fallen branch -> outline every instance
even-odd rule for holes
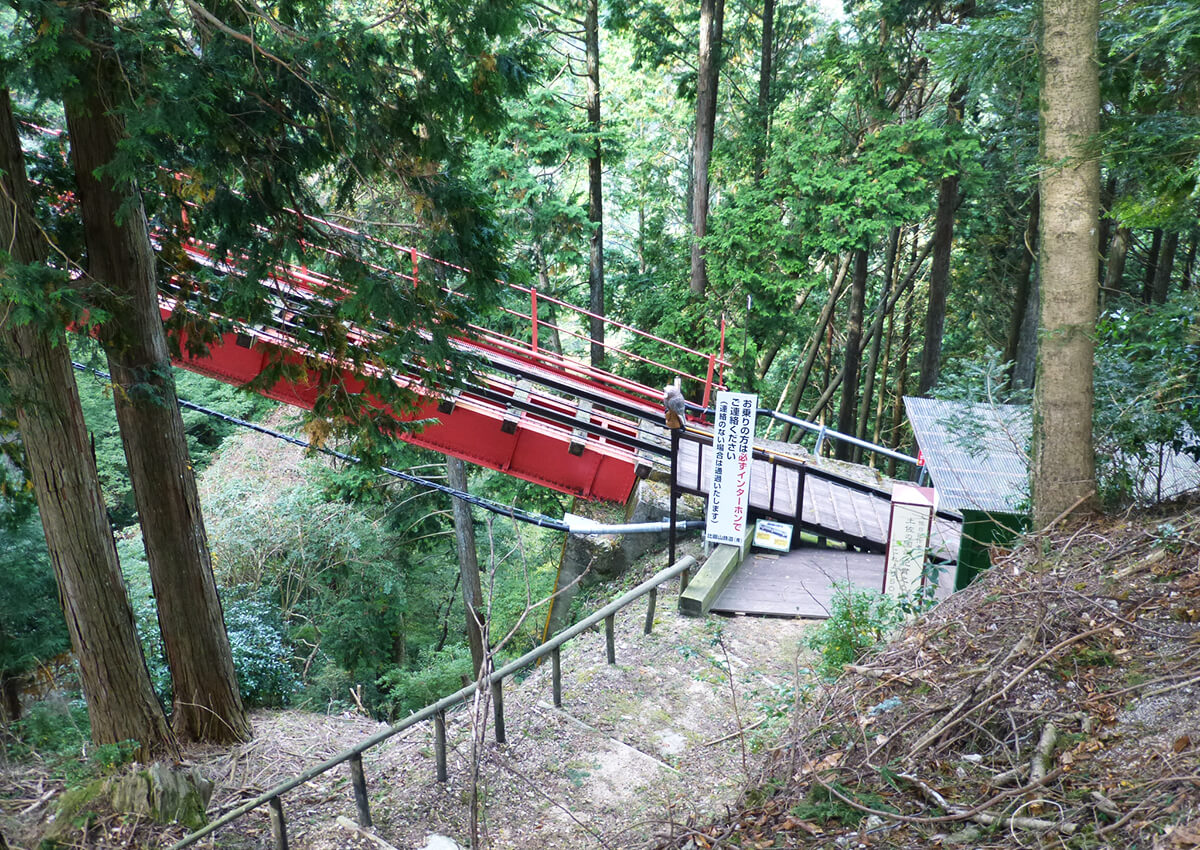
[[[1052,722],[1047,722],[1043,728],[1039,741],[1030,763],[1030,783],[1039,784],[1043,781],[1049,769],[1050,760],[1057,740],[1058,730]]]
[[[339,815],[336,819],[336,823],[340,826],[374,843],[382,850],[400,850],[398,848],[379,837],[372,831],[360,826],[343,815]]]

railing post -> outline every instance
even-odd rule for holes
[[[813,454],[819,458],[821,451],[826,435],[826,426],[821,425],[818,432]]]
[[[444,709],[435,712],[434,717],[434,744],[437,781],[443,783],[448,781],[446,745],[446,714]]]
[[[707,408],[710,402],[713,378],[716,362],[716,355],[710,353],[709,357],[702,401],[702,407]]]
[[[494,707],[495,729],[495,737],[497,742],[502,744],[506,742],[503,702],[502,680],[497,680],[491,685]]]
[[[721,361],[721,366],[718,375],[718,382],[722,385],[724,385],[723,379],[725,340],[726,332],[726,322],[724,314],[722,313],[720,331],[719,357]],[[703,406],[708,407],[707,403]]]
[[[657,588],[652,588],[648,594],[648,604],[644,627],[644,634],[649,635],[652,633],[656,604]]]
[[[269,812],[274,842],[275,850],[288,850],[288,841],[286,827],[286,821],[280,797],[272,797],[268,802]]]
[[[676,563],[677,517],[677,502],[679,493],[678,480],[678,461],[680,445],[680,434],[682,428],[671,430],[670,511],[670,525],[668,546],[669,550],[669,566]],[[702,452],[698,450],[697,455],[702,460]],[[702,465],[698,462],[698,468]]]
[[[615,649],[615,614],[610,614],[605,619],[605,630],[607,657],[608,664],[613,665],[616,663]]]
[[[562,708],[561,656],[560,655],[560,646],[555,646],[552,651],[552,680],[553,702],[556,708]]]
[[[412,277],[415,289],[418,285],[419,281],[419,274],[418,257],[416,247],[410,249],[411,260],[412,264]]]
[[[351,775],[357,811],[358,824],[366,829],[373,826],[370,813],[364,772],[362,762],[362,756],[359,752],[350,758]]]
[[[535,287],[530,287],[531,299],[532,350],[536,353],[538,350],[538,333],[539,329],[538,308],[537,292]]]

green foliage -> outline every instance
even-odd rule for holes
[[[829,616],[807,640],[808,646],[820,654],[818,669],[822,675],[833,678],[841,674],[844,665],[853,663],[882,641],[903,622],[903,613],[894,598],[872,590],[858,589],[842,583],[835,583]]]
[[[139,745],[135,740],[92,747],[87,707],[82,698],[73,698],[68,701],[55,698],[37,702],[30,706],[21,719],[8,725],[3,732],[4,751],[8,757],[17,760],[36,758],[48,767],[51,774],[64,780],[69,787],[79,787],[99,777],[110,775],[124,765],[134,762]]]
[[[0,549],[0,586],[21,591],[0,593],[0,673],[17,675],[33,669],[39,661],[47,661],[70,648],[69,639],[58,600],[56,584],[46,549],[38,515],[34,513],[19,524],[7,529],[0,529],[3,539]]]
[[[1135,498],[1152,501],[1163,497],[1172,453],[1181,453],[1200,461],[1200,349],[1200,299],[1192,293],[1159,308],[1123,303],[1103,316],[1096,331],[1099,339],[1096,367],[1096,446],[1103,489],[1110,499]]]
[[[110,520],[116,528],[123,528],[136,522],[136,506],[114,409],[111,384],[91,373],[79,373],[77,379],[84,416],[94,443],[98,471]],[[174,375],[178,397],[230,416],[252,420],[275,407],[274,403],[258,395],[245,392],[222,382],[180,369],[174,369]],[[200,471],[206,467],[223,440],[235,431],[237,426],[192,410],[183,410],[182,414],[190,459],[195,470]],[[73,348],[74,358],[103,371],[105,362],[94,342],[78,340]]]
[[[415,669],[393,669],[383,674],[378,681],[378,686],[385,696],[382,707],[390,720],[406,715],[459,690],[466,682],[473,681],[472,662],[469,648],[462,642],[426,654],[422,665]]]
[[[858,809],[836,796],[824,787],[815,786],[802,801],[791,808],[790,813],[799,819],[824,823],[834,823],[846,826],[852,826],[861,822],[865,815]],[[892,807],[885,803],[882,797],[873,793],[857,792],[838,782],[830,782],[829,786],[842,796],[868,808],[885,811],[892,811]]]

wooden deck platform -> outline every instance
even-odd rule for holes
[[[714,613],[738,613],[805,618],[823,618],[828,617],[834,582],[849,583],[857,587],[882,590],[885,556],[875,554],[814,547],[798,549],[788,553],[753,553],[738,569],[712,607]]]
[[[890,510],[890,481],[868,487],[827,470],[818,469],[805,476],[801,522],[806,531],[864,549],[883,552],[886,545]],[[795,521],[798,470],[756,458],[752,463],[749,506]],[[711,446],[685,439],[680,446],[678,482],[685,490],[707,494],[710,486]],[[936,554],[948,561],[957,560],[962,523],[940,518],[935,519],[930,544]]]
[[[712,612],[822,619],[828,617],[835,583],[850,584],[855,587],[882,591],[884,575],[884,555],[817,547],[804,547],[787,553],[751,553],[734,574],[712,607]],[[943,598],[953,591],[953,575],[944,570],[937,596]]]

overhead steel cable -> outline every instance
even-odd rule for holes
[[[563,532],[588,534],[656,532],[670,530],[670,521],[607,525],[571,515],[569,522],[519,509],[385,466],[380,466],[379,470],[389,476],[449,495],[465,502],[511,519]],[[305,449],[312,450],[348,463],[362,464],[361,458],[335,450],[315,445],[305,440],[177,397],[179,407],[198,412],[210,417],[266,435]],[[72,361],[76,370],[93,374],[101,379],[111,381],[111,376],[104,371]],[[678,531],[704,527],[705,522],[688,520],[675,523]]]
[[[570,526],[563,521],[515,508],[382,465],[379,470],[388,475],[433,490],[445,493],[463,501],[512,519],[560,531],[571,531]],[[178,397],[179,406],[234,425],[249,429],[267,436],[353,464],[362,464],[361,458],[329,448],[314,445],[308,441],[183,399]],[[104,380],[111,380],[111,376],[103,371],[73,361],[76,370],[91,373]]]

